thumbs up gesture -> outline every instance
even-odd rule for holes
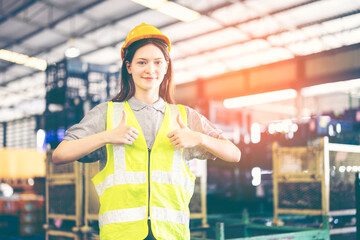
[[[177,119],[176,118],[178,125],[179,123],[180,128],[187,128],[187,127],[183,122],[181,117],[180,114],[178,114]]]
[[[186,126],[183,122],[180,115],[178,115],[177,118],[177,122],[180,128],[172,131],[167,134],[167,136],[169,139],[172,145],[177,148],[189,148],[194,147],[202,143],[202,134],[198,132],[193,131]]]
[[[119,125],[116,127],[112,129],[107,131],[107,141],[108,143],[117,144],[123,144],[132,145],[135,140],[136,140],[139,133],[139,131],[133,127],[129,126],[126,125],[127,115],[124,109],[122,112],[123,115]]]

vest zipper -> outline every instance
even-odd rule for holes
[[[151,192],[150,184],[151,186],[150,179],[150,159],[151,149],[148,148],[148,217],[150,217],[150,190]]]

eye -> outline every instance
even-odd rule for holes
[[[138,61],[137,64],[141,65],[145,65],[147,63],[144,61]]]
[[[155,64],[160,66],[164,64],[164,61],[162,60],[157,60],[159,61],[155,61]]]

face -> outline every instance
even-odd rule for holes
[[[165,58],[163,54],[159,48],[152,44],[148,44],[138,49],[135,53],[132,61],[130,64],[127,60],[126,65],[129,74],[131,74],[136,88],[136,93],[144,92],[151,92],[159,94],[159,89],[162,82],[167,71],[167,63]]]

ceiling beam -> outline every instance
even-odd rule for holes
[[[198,34],[194,36],[176,41],[172,42],[172,45],[181,42],[198,37],[206,35],[210,33],[218,32],[223,30],[226,28],[230,28],[240,24],[243,24],[254,20],[258,20],[262,18],[264,16],[260,16],[258,17],[252,18],[245,21],[238,22],[234,24],[226,25],[218,29],[204,33]],[[286,11],[315,2],[319,1],[321,0],[309,0],[309,1],[291,6],[286,8],[277,10],[269,13],[269,14],[273,14],[280,13]],[[216,6],[200,13],[207,16],[214,11],[225,7],[231,6],[234,2],[228,2],[224,3],[220,6]],[[119,41],[112,43],[97,47],[97,48],[86,52],[81,54],[80,56],[85,56],[92,53],[102,49],[116,45]],[[159,29],[164,28],[172,25],[179,22],[180,21],[174,21],[174,22],[160,26],[158,26]],[[191,56],[195,55],[199,55],[197,54],[191,54]],[[126,39],[121,39],[124,40]]]
[[[82,33],[76,36],[81,37],[91,32],[95,31],[104,27],[110,25],[114,24],[129,17],[131,17],[141,13],[150,9],[144,8],[140,10],[118,18],[106,23],[100,25],[94,28]],[[233,4],[233,2],[229,1],[215,6],[203,12],[200,13],[204,15],[217,9],[229,6]],[[62,41],[52,46],[34,53],[33,56],[35,56],[44,52],[48,52],[52,49],[62,44],[66,43],[66,41]],[[27,74],[23,76],[16,77],[16,78],[1,82],[0,86],[4,86],[8,83],[22,78],[26,76],[30,76],[35,73],[40,72],[38,71],[34,71],[33,73]],[[92,50],[80,55],[80,56],[89,54],[107,47],[116,45],[119,42],[115,42],[115,43],[108,44],[105,46],[97,47],[96,49]],[[13,65],[14,65],[14,63],[10,63],[0,68],[0,72],[6,72],[9,67]],[[169,26],[179,22],[178,20],[175,21],[158,27],[161,28],[167,27]]]
[[[50,2],[47,0],[40,0],[41,2],[50,7],[55,8],[62,11],[67,12],[68,12],[68,8],[66,8],[57,4],[52,3],[54,2]],[[96,19],[95,19],[90,16],[86,14],[82,14],[82,18],[83,17],[92,22],[95,24],[97,23]]]
[[[199,37],[210,34],[222,31],[223,30],[228,28],[232,28],[238,26],[238,25],[247,23],[253,21],[259,20],[264,17],[270,15],[274,15],[280,13],[297,8],[303,6],[319,1],[321,0],[311,0],[298,4],[292,5],[292,6],[270,12],[265,15],[263,15],[247,19],[248,20],[240,21],[230,24],[222,25],[222,27],[214,30],[199,34],[186,38],[180,39],[182,40],[175,41],[171,44],[175,44],[181,42],[182,42],[193,39],[194,38]],[[211,17],[210,13],[209,15],[206,14],[207,16],[211,18]]]
[[[1,18],[0,19],[0,24],[7,20],[11,17],[15,16],[22,11],[23,11],[32,5],[37,1],[35,0],[29,0],[31,1],[26,1],[25,3],[21,5],[17,8],[12,11]]]
[[[102,2],[104,1],[102,0],[98,0],[96,1],[91,3],[83,7],[74,10],[68,14],[52,22],[45,26],[38,29],[37,30],[30,33],[6,45],[4,48],[7,49],[11,47],[16,44],[19,44],[25,40],[37,34],[46,29],[55,27],[56,25],[65,20],[75,15],[93,7]]]
[[[123,20],[127,18],[141,13],[147,10],[148,10],[148,8],[144,8],[140,10],[133,13],[131,13],[125,16],[120,17],[109,22],[96,26],[96,27],[82,33],[77,36],[81,37],[89,33],[93,32],[102,28],[106,26],[114,24],[119,21]],[[31,73],[11,79],[4,81],[0,83],[0,86],[5,86],[10,82],[15,81],[28,76],[31,76],[36,73],[41,72],[38,70],[36,70]],[[67,40],[55,44],[52,46],[45,49],[43,49],[33,54],[33,56],[35,56],[42,53],[51,51],[51,49],[55,48],[67,42]],[[0,68],[0,72],[6,72],[9,67],[15,64],[13,63],[12,63]]]
[[[34,36],[42,31],[46,29],[53,28],[58,24],[63,21],[75,15],[93,7],[103,2],[103,0],[98,0],[96,1],[91,3],[78,9],[76,9],[72,11],[68,14],[52,22],[45,26],[41,27],[34,31],[16,40],[15,40],[8,44],[3,47],[4,49],[8,49],[12,47],[14,45],[19,44],[27,39]],[[8,63],[7,65],[0,68],[0,72],[2,71],[6,71],[10,66],[14,65],[14,63]],[[41,51],[34,54],[31,54],[34,56],[41,53],[46,51]]]
[[[173,60],[185,59],[191,57],[211,52],[224,48],[226,48],[237,45],[244,44],[250,42],[254,40],[265,39],[271,36],[277,35],[285,32],[288,30],[282,30],[276,32],[259,37],[254,37],[249,40],[247,40],[235,42],[218,47],[215,49],[210,49],[197,52],[185,55],[187,56],[174,59]],[[341,18],[352,15],[358,14],[360,13],[360,9],[356,10],[330,17],[319,20],[314,21],[309,23],[303,24],[296,26],[296,29],[300,29],[313,25],[336,19]],[[182,40],[181,41],[177,41],[177,42],[181,42]]]
[[[301,28],[307,26],[320,23],[326,21],[351,15],[355,14],[360,12],[360,10],[354,10],[354,11],[324,19],[310,23],[305,24],[297,26]],[[269,13],[266,15],[271,15],[279,13],[319,1],[320,0],[309,0],[309,1],[298,4],[285,8],[276,10]],[[252,18],[245,21],[241,21],[236,23],[224,26],[222,28],[206,33],[207,34],[220,31],[226,28],[232,27],[252,21],[261,19],[263,16]],[[97,47],[97,48],[86,52],[81,54],[81,56],[84,56],[108,47],[115,46],[120,41],[117,41],[112,43]],[[233,4],[233,2],[226,2],[220,6],[216,6],[201,13],[202,15],[206,15],[218,9],[229,6]],[[81,34],[80,37],[90,32],[94,31],[107,25],[110,25],[122,20],[130,16],[126,16],[114,20],[109,23],[106,23],[96,28]],[[28,74],[11,79],[0,83],[0,86],[4,86],[9,82],[18,80],[26,76],[31,75],[40,71],[35,71],[32,73]],[[34,55],[49,51],[54,48],[64,43],[62,42],[39,52]],[[248,42],[249,41],[241,41],[233,44],[229,44],[216,49],[229,47],[234,45],[241,44]],[[210,50],[203,51],[189,55],[187,57],[201,54],[214,51],[215,49],[210,49]],[[281,31],[258,38],[251,39],[263,39],[269,36],[279,34],[286,31]],[[162,28],[167,27],[176,23],[180,21],[174,21],[174,22],[157,27]],[[171,44],[175,44],[183,41],[190,40],[187,38],[185,38],[174,42]],[[139,11],[128,15],[132,16],[135,15],[147,9],[147,8]],[[206,34],[199,34],[190,38],[200,37]],[[6,71],[7,68],[2,68]],[[183,59],[182,57],[177,59]],[[177,60],[176,58],[172,60]]]

